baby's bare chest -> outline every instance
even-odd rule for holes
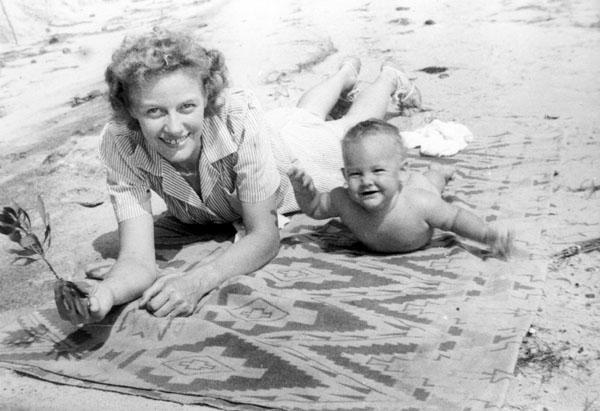
[[[383,216],[375,215],[371,213],[358,211],[350,212],[342,217],[342,221],[362,243],[373,249],[381,251],[398,252],[413,250],[420,247],[425,244],[431,239],[432,231],[422,218],[409,207],[404,207],[395,209]]]

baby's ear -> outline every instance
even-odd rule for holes
[[[346,175],[346,171],[344,167],[343,167],[341,168],[340,169],[340,170],[345,180],[346,179],[347,179]]]
[[[408,171],[409,167],[409,163],[408,159],[404,159],[400,161],[400,170],[403,171]]]

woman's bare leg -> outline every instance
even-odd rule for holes
[[[348,57],[342,63],[338,71],[328,78],[310,89],[304,93],[297,104],[297,107],[305,109],[315,114],[325,120],[337,102],[341,94],[346,91],[351,90],[357,82],[361,64],[357,57]]]

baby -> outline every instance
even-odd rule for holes
[[[381,120],[371,119],[359,123],[348,131],[342,142],[342,149],[344,165],[342,171],[348,187],[338,187],[329,192],[320,192],[315,188],[312,178],[294,165],[288,172],[301,211],[315,219],[338,217],[362,243],[374,251],[390,253],[414,251],[430,243],[435,228],[453,232],[459,235],[488,245],[496,256],[506,257],[510,254],[512,243],[511,233],[504,227],[489,225],[470,211],[457,207],[443,200],[440,195],[455,171],[451,166],[434,165],[424,174],[408,173],[406,155],[398,130],[395,126]]]

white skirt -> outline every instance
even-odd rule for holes
[[[266,113],[266,120],[277,133],[282,141],[288,153],[289,159],[313,178],[316,188],[322,191],[329,191],[345,183],[341,169],[343,165],[341,146],[341,141],[343,137],[343,130],[336,121],[325,121],[307,110],[295,107],[289,108],[285,107],[272,110]]]

